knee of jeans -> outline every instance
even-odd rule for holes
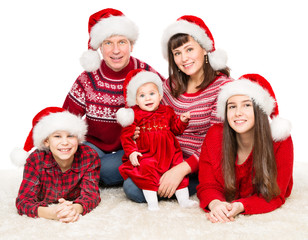
[[[129,178],[125,180],[123,184],[123,188],[124,192],[129,199],[135,202],[140,203],[145,203],[146,201],[143,194],[142,190],[138,188],[130,178]]]

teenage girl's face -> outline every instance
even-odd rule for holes
[[[227,120],[230,126],[235,132],[239,134],[252,133],[254,128],[255,122],[255,118],[254,114],[253,103],[250,97],[243,95],[235,95],[231,97],[230,97],[227,102]]]
[[[181,46],[172,50],[174,60],[178,68],[187,75],[194,77],[199,76],[203,76],[203,72],[204,56],[208,53],[198,44],[200,43],[196,42],[193,38],[189,36],[189,41],[184,44]]]
[[[74,158],[74,154],[75,154],[78,148],[78,140],[77,136],[71,135],[69,132],[65,131],[57,131],[53,133],[44,141],[45,146],[49,148],[54,158],[59,164],[61,167],[61,163],[69,162],[70,161],[72,162]]]
[[[120,71],[128,65],[130,58],[130,53],[132,52],[133,46],[132,46],[130,41],[124,36],[115,35],[108,38],[104,40],[100,48],[103,58],[107,66],[116,72]]]
[[[136,103],[142,110],[147,111],[155,111],[158,107],[162,98],[162,96],[160,95],[157,87],[156,84],[150,82],[144,84],[140,87],[138,88],[136,96]]]

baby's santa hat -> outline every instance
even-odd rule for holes
[[[279,114],[278,106],[274,92],[269,82],[265,78],[260,75],[256,74],[245,74],[235,81],[226,84],[222,86],[218,97],[217,104],[217,116],[223,120],[225,119],[226,104],[229,98],[235,95],[245,95],[250,97],[263,111],[266,114],[272,119],[271,124],[271,128],[272,136],[274,141],[280,141],[285,139],[290,135],[291,127],[291,123],[287,120],[280,117]]]
[[[84,52],[80,59],[80,62],[82,66],[87,72],[91,72],[99,69],[101,61],[99,53],[97,51],[104,40],[112,36],[117,35],[125,36],[134,44],[138,37],[138,27],[120,11],[112,8],[108,8],[100,11],[90,16],[88,26],[88,31],[90,37],[88,43],[88,51]]]
[[[163,90],[161,78],[156,73],[148,71],[141,69],[136,69],[129,72],[126,77],[123,86],[123,90],[125,102],[125,107],[121,108],[117,111],[116,116],[118,123],[123,127],[131,125],[134,121],[134,112],[131,107],[136,105],[136,97],[137,91],[139,87],[146,83],[154,83],[157,87],[160,95],[163,96]]]
[[[176,22],[168,26],[165,30],[163,34],[161,43],[162,47],[163,55],[165,59],[168,59],[168,43],[171,37],[177,34],[187,34],[194,38],[201,46],[203,48],[207,51],[210,65],[215,70],[220,70],[226,68],[227,59],[227,55],[225,51],[220,49],[216,49],[214,39],[209,29],[205,24],[203,20],[195,16],[189,15],[185,15],[179,18],[178,18]]]
[[[80,144],[85,140],[85,136],[87,132],[87,125],[85,121],[79,117],[66,111],[65,109],[57,107],[47,107],[38,113],[33,119],[32,124],[32,128],[28,136],[24,145],[23,149],[19,148],[14,149],[11,153],[11,160],[15,165],[20,166],[24,165],[29,154],[33,147],[35,147],[39,150],[48,150],[44,144],[44,142],[48,136],[56,131],[66,131],[75,136],[77,136]]]

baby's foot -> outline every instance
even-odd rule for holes
[[[159,208],[157,204],[148,204],[148,210],[151,211],[159,211]]]
[[[184,201],[181,201],[181,203],[179,203],[181,207],[186,208],[191,208],[198,207],[198,202],[193,200],[188,199]]]

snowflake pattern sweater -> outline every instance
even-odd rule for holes
[[[241,202],[243,205],[245,210],[241,214],[255,214],[266,213],[274,210],[284,204],[285,200],[291,193],[293,182],[292,171],[293,173],[293,145],[291,137],[286,138],[288,139],[278,142],[273,142],[274,153],[277,167],[277,182],[280,189],[280,195],[279,195],[268,202],[261,196],[254,194],[254,187],[252,181],[251,173],[253,160],[252,152],[244,163],[240,165],[236,164],[235,168],[237,193],[235,202]],[[200,183],[197,188],[197,195],[200,201],[200,207],[206,211],[208,211],[208,205],[212,200],[217,199],[222,201],[226,201],[224,194],[224,182],[221,165],[223,128],[222,124],[217,124],[210,128],[208,132],[201,150],[199,170],[199,181]]]
[[[191,116],[188,127],[187,127],[182,135],[176,136],[182,149],[184,158],[191,168],[192,172],[197,172],[198,169],[199,159],[201,148],[204,138],[208,130],[213,124],[221,122],[216,116],[216,107],[218,94],[221,86],[233,80],[225,75],[221,74],[206,88],[195,93],[191,94],[185,93],[176,98],[172,97],[169,81],[169,79],[164,82],[163,86],[164,92],[163,103],[172,107],[174,110],[177,116],[185,112],[190,112]]]
[[[86,119],[88,126],[87,140],[105,152],[110,152],[122,149],[120,139],[121,127],[116,120],[116,112],[125,105],[123,94],[123,83],[128,72],[134,69],[140,68],[157,73],[151,66],[133,57],[130,57],[130,62],[125,68],[118,72],[115,72],[108,67],[104,61],[102,61],[100,69],[93,72],[83,72],[77,79],[73,85],[64,102],[63,107],[72,113],[81,116],[86,115]]]

